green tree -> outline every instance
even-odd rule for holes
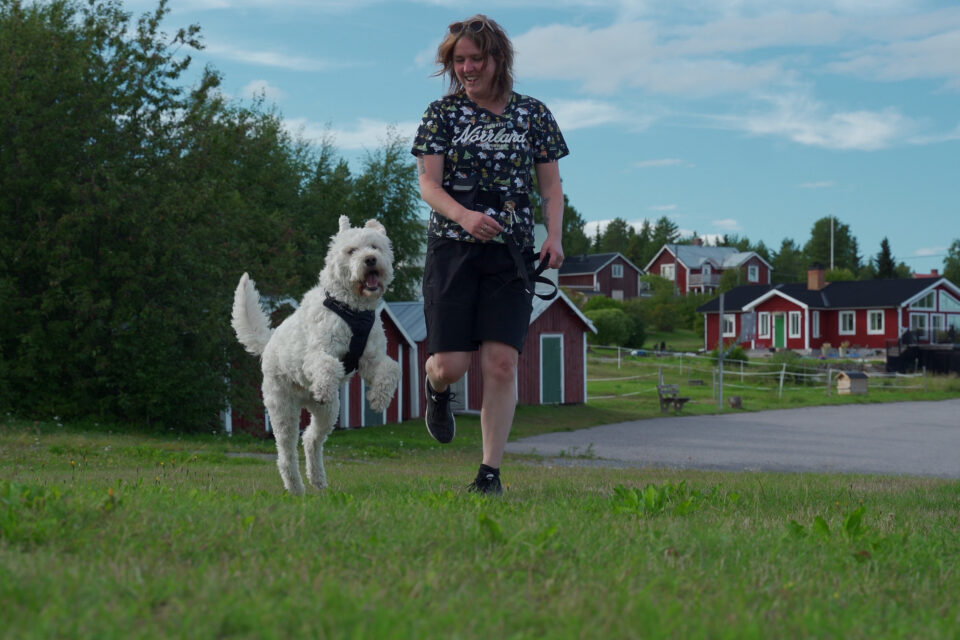
[[[624,219],[617,217],[612,220],[606,227],[602,236],[600,246],[602,253],[609,253],[618,252],[624,255],[627,254],[633,229]]]
[[[888,238],[884,237],[881,242],[880,246],[880,250],[874,259],[873,264],[875,268],[875,278],[880,279],[890,279],[896,277],[896,263],[891,251]]]
[[[816,221],[812,228],[810,238],[803,248],[803,252],[807,265],[818,263],[822,264],[829,268],[831,264],[831,224],[833,227],[833,268],[842,269],[847,269],[855,275],[860,269],[860,259],[857,240],[852,234],[848,225],[830,217],[825,217]]]
[[[653,234],[652,227],[648,219],[643,219],[640,230],[634,233],[630,239],[626,254],[633,264],[642,269],[652,260],[655,253],[660,247],[653,247]]]
[[[570,204],[568,195],[564,193],[564,209],[562,223],[562,238],[564,253],[569,256],[590,254],[592,249],[591,239],[586,236],[584,229],[586,222],[575,207]],[[531,199],[535,222],[543,225],[542,206],[540,196],[534,179],[535,186]]]
[[[773,256],[771,262],[774,270],[770,277],[774,284],[803,282],[805,278],[806,270],[809,265],[805,263],[804,255],[792,239],[786,238],[782,241],[780,248]]]
[[[956,285],[960,286],[960,239],[955,239],[950,246],[943,263],[943,276]]]
[[[621,309],[611,308],[603,308],[584,313],[597,329],[597,333],[589,338],[593,344],[605,346],[626,346],[634,329],[633,323],[629,316]]]
[[[653,252],[659,251],[665,244],[676,243],[680,237],[678,225],[665,216],[661,216],[656,222],[653,228],[652,235]]]

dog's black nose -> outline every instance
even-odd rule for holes
[[[375,257],[367,257],[365,261],[365,265],[372,267],[376,265],[377,261]]]

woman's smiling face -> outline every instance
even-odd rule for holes
[[[492,55],[483,56],[479,47],[468,37],[461,37],[455,45],[453,57],[454,71],[459,81],[464,88],[469,98],[475,101],[496,98],[492,96],[496,63]]]

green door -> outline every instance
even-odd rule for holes
[[[776,315],[774,321],[774,348],[785,348],[785,319],[783,315]]]
[[[542,335],[541,340],[541,361],[540,365],[541,377],[541,403],[548,404],[558,404],[563,402],[563,369],[562,336],[550,336]]]

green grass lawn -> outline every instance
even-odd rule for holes
[[[813,474],[728,473],[563,465],[510,455],[504,466],[505,496],[482,498],[463,491],[477,468],[480,442],[476,418],[458,419],[458,438],[446,448],[432,442],[419,422],[333,433],[326,449],[330,490],[295,499],[285,494],[274,464],[257,453],[272,452],[272,443],[241,437],[155,435],[0,419],[0,638],[94,637],[542,638],[711,637],[955,638],[960,622],[960,480]],[[516,428],[519,435],[619,420],[630,413],[621,400],[578,407],[520,408]]]

